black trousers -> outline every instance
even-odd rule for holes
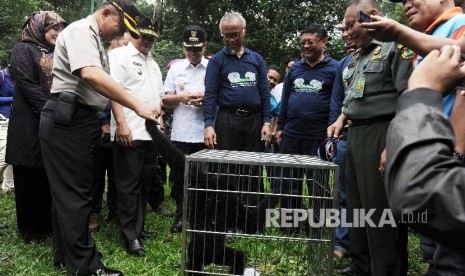
[[[91,194],[92,200],[92,213],[100,213],[102,209],[103,201],[103,196],[105,189],[105,175],[108,179],[108,188],[106,200],[107,208],[109,213],[113,213],[117,211],[117,207],[116,194],[114,180],[114,175],[113,154],[111,144],[108,146],[102,146],[102,139],[100,139],[96,147],[94,155],[94,160],[93,181]]]
[[[52,199],[52,216],[54,261],[65,261],[68,274],[77,276],[89,274],[101,268],[102,264],[93,239],[88,230],[88,222],[91,209],[91,195],[94,149],[99,134],[100,126],[95,110],[78,103],[77,102],[72,121],[69,125],[56,124],[53,119],[56,102],[50,99],[45,105],[41,114],[39,133],[40,142],[47,174],[49,180]]]
[[[148,203],[155,212],[159,206],[164,202],[164,186],[166,177],[166,162],[163,161],[161,157],[154,154],[154,157],[150,159],[151,166],[147,170],[148,176],[151,180],[150,188],[148,198]]]
[[[313,174],[312,170],[308,170],[284,168],[280,168],[281,172],[277,172],[278,179],[282,179],[281,184],[276,187],[273,182],[273,190],[275,191],[279,190],[279,193],[281,193],[293,195],[293,194],[302,195],[303,187],[303,178],[305,173],[310,180],[312,174]],[[319,144],[325,138],[319,139],[308,139],[294,138],[283,134],[280,146],[280,153],[287,154],[294,154],[316,156]],[[299,198],[300,204],[296,205],[289,202],[287,197],[281,200],[281,208],[303,208],[301,198]],[[307,181],[308,191],[312,191],[312,185],[311,181]],[[298,179],[301,180],[294,181]]]
[[[129,240],[140,238],[140,234],[144,230],[145,212],[150,188],[153,177],[150,172],[153,167],[153,160],[154,145],[152,141],[148,141],[134,140],[131,148],[123,148],[120,143],[113,143],[113,151],[115,174],[115,183],[118,206],[118,213],[121,226],[124,237]]]
[[[216,149],[223,150],[258,152],[264,152],[265,148],[265,143],[261,139],[261,130],[263,126],[263,122],[262,113],[260,112],[244,117],[235,115],[225,110],[219,110],[217,116],[215,126],[215,130],[217,137],[217,144]],[[217,170],[231,174],[255,176],[248,179],[242,179],[238,185],[239,191],[256,192],[264,191],[263,183],[261,180],[261,168],[257,166],[244,165],[225,166],[221,165]],[[246,205],[256,206],[260,200],[260,196],[250,194],[243,199]]]
[[[22,235],[26,242],[35,241],[40,241],[44,239],[52,233],[51,213],[51,198],[49,184],[45,168],[38,168],[19,166],[13,165],[13,169],[15,185],[15,194],[16,210],[17,224],[19,232]]]
[[[179,183],[178,184],[176,180],[173,184],[172,191],[172,196],[175,200],[176,206],[176,216],[178,220],[182,217],[183,207],[184,182]],[[206,148],[204,143],[190,143],[173,141],[173,142],[177,148],[178,147],[184,154],[189,155],[202,150]]]
[[[318,176],[314,170],[310,170],[299,168],[291,168],[286,167],[282,168],[275,168],[274,173],[277,180],[272,183],[273,192],[286,195],[294,195],[294,197],[290,196],[282,196],[280,202],[280,207],[288,209],[301,209],[305,208],[303,198],[301,196],[303,193],[303,183],[305,177],[309,195],[315,197],[310,200],[308,208],[313,209],[316,213],[315,217],[319,217],[318,212],[321,207],[324,206],[321,199],[318,199],[318,196],[329,196],[321,193],[324,188],[318,181]],[[306,139],[291,137],[283,134],[281,141],[280,148],[280,153],[287,154],[294,154],[314,156],[317,155],[318,146],[323,139]],[[296,229],[289,229],[293,231],[301,231]]]
[[[220,110],[217,116],[215,126],[215,130],[217,137],[217,146],[214,148],[221,150],[250,151],[248,152],[263,152],[265,148],[264,143],[261,139],[261,130],[263,126],[262,112],[256,113],[246,117],[237,116],[229,112]]]

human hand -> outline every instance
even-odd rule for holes
[[[102,138],[108,139],[110,136],[110,126],[109,124],[105,124],[101,126],[102,136]]]
[[[266,124],[265,123],[262,127],[261,132],[262,141],[264,137],[265,145],[266,148],[270,143],[271,141],[271,137],[272,131],[270,125]]]
[[[116,137],[118,142],[120,142],[123,148],[128,148],[132,147],[132,144],[133,138],[131,129],[129,128],[125,122],[122,122],[118,124],[116,132]]]
[[[191,98],[193,99],[190,100],[192,105],[196,107],[201,107],[203,104],[204,99],[204,95],[199,93],[194,95],[196,96]]]
[[[372,22],[368,22],[360,23],[360,27],[367,29],[368,34],[373,37],[377,40],[385,42],[396,41],[400,31],[403,25],[396,21],[388,18],[377,15],[371,15]]]
[[[195,104],[199,105],[198,102],[198,95],[194,93],[182,93],[184,94],[180,94],[181,98],[181,103],[183,103],[185,105],[195,105]]]
[[[279,146],[281,141],[282,131],[280,130],[275,132],[275,136],[276,142],[278,145]]]
[[[208,126],[210,127],[205,128],[204,133],[204,142],[207,148],[212,149],[214,149],[217,142],[216,133],[213,127],[212,126]]]
[[[345,116],[343,115],[341,115],[334,123],[327,128],[327,137],[330,137],[338,139],[340,138],[342,131],[344,127],[344,120]]]
[[[160,107],[157,107],[152,104],[151,104],[140,102],[141,103],[137,104],[134,110],[136,114],[143,118],[156,122],[161,113]]]
[[[461,80],[465,78],[465,67],[461,60],[461,54],[460,47],[456,45],[445,45],[439,50],[433,50],[427,55],[416,69],[412,73],[408,82],[408,90],[410,91],[419,88],[428,88],[443,94],[449,93],[457,84]],[[438,70],[439,67],[442,70]]]
[[[380,157],[379,171],[381,175],[382,179],[384,179],[385,172],[386,168],[387,158],[387,152],[386,148],[385,148],[382,153]]]

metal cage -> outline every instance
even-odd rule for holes
[[[186,157],[185,174],[181,275],[188,275],[332,275],[334,232],[334,228],[328,221],[325,210],[337,208],[337,197],[339,168],[335,164],[321,160],[313,156],[212,150],[204,150]]]

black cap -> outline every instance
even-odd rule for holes
[[[206,41],[206,34],[204,30],[200,26],[196,25],[190,25],[185,28],[183,34],[182,38],[183,46],[186,47],[202,47]]]
[[[143,35],[148,35],[156,37],[158,37],[158,35],[156,32],[156,21],[151,18],[147,16],[143,15],[142,15],[136,27],[136,28],[142,36]]]
[[[137,7],[129,0],[108,0],[107,2],[116,8],[120,14],[123,21],[124,26],[129,32],[133,38],[137,39],[139,38],[139,34],[135,27],[136,27],[137,23],[139,20],[141,15]]]

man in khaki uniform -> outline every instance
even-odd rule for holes
[[[53,247],[55,266],[66,266],[68,275],[78,276],[83,275],[123,275],[122,272],[105,267],[102,263],[101,256],[97,251],[94,241],[88,232],[88,220],[91,209],[90,193],[92,184],[93,150],[99,134],[100,123],[96,114],[104,109],[108,97],[136,111],[139,116],[153,120],[159,115],[155,106],[141,102],[130,95],[108,75],[108,62],[103,43],[123,34],[125,27],[135,37],[139,36],[135,28],[140,13],[130,0],[109,0],[103,2],[94,14],[71,24],[59,35],[56,44],[54,60],[52,94],[42,110],[40,122],[39,137],[45,165],[50,185],[52,201]]]
[[[371,209],[375,210],[371,218],[375,225],[378,226],[384,209],[389,208],[383,184],[383,178],[380,170],[381,162],[381,155],[386,145],[386,133],[390,121],[395,115],[398,97],[407,87],[408,78],[411,72],[411,52],[400,44],[378,42],[368,35],[364,29],[360,28],[357,18],[358,11],[362,11],[368,14],[381,14],[379,4],[373,0],[354,1],[348,7],[345,14],[346,25],[353,25],[352,30],[358,49],[355,53],[353,58],[343,73],[344,84],[347,94],[343,104],[343,112],[336,122],[328,128],[328,135],[338,137],[342,130],[345,123],[349,123],[348,142],[346,157],[346,181],[348,212],[348,221],[353,221],[354,210],[363,209],[368,213]],[[405,227],[385,225],[381,227],[372,227],[366,224],[366,227],[355,227],[349,228],[349,237],[351,254],[353,261],[350,265],[337,271],[341,273],[357,273],[363,275],[405,275],[407,271],[407,254],[406,250],[407,234]]]

